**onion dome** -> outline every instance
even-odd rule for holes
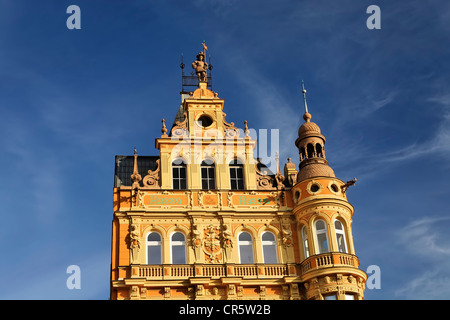
[[[325,146],[326,138],[321,133],[320,127],[315,123],[311,121],[312,116],[308,111],[306,101],[306,97],[305,95],[306,91],[303,86],[303,90],[302,90],[304,97],[305,111],[303,118],[305,121],[300,127],[298,131],[298,137],[295,142],[295,144],[299,150],[300,162],[297,178],[297,182],[310,178],[317,177],[335,177],[333,169],[329,167],[328,162],[325,157]]]
[[[312,117],[310,113],[306,112],[303,116],[303,119],[306,121],[300,127],[298,131],[298,135],[299,137],[307,134],[311,134],[315,133],[320,134],[321,132],[319,126],[315,123],[310,121],[311,117]]]

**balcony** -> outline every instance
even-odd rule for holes
[[[359,259],[354,255],[344,253],[334,252],[330,252],[326,253],[312,256],[304,260],[300,265],[300,267],[302,274],[313,271],[319,269],[333,267],[350,267],[359,268]]]
[[[141,265],[131,266],[131,278],[144,278],[151,280],[188,279],[194,277],[208,277],[214,279],[218,279],[224,277],[239,277],[245,279],[283,278],[284,276],[295,275],[296,267],[290,267],[285,264],[216,264],[197,264],[193,265]]]

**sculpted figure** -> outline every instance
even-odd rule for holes
[[[132,224],[130,227],[131,230],[129,236],[130,245],[131,253],[131,263],[137,263],[140,246],[139,233],[138,229],[136,225]]]
[[[205,62],[205,56],[203,52],[201,52],[196,56],[197,60],[192,63],[192,68],[196,70],[195,71],[199,80],[199,81],[206,82],[207,80],[207,75],[208,63]]]

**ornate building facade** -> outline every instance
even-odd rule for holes
[[[111,299],[296,299],[300,300],[335,299],[363,299],[367,276],[359,267],[359,261],[355,253],[352,234],[352,217],[355,210],[347,200],[346,190],[354,181],[344,182],[336,177],[325,156],[325,138],[318,125],[313,122],[305,104],[304,123],[300,126],[295,144],[298,149],[300,162],[298,168],[289,158],[282,173],[277,157],[277,171],[273,173],[253,156],[257,141],[251,138],[245,121],[243,131],[227,120],[224,111],[224,101],[212,89],[204,53],[200,53],[192,66],[198,75],[195,91],[182,93],[182,102],[172,127],[168,129],[162,119],[162,134],[154,140],[158,156],[138,156],[136,149],[133,156],[116,156],[112,232]]]

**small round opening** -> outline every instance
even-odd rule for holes
[[[312,192],[316,192],[319,191],[320,188],[319,185],[315,184],[313,184],[310,189]]]
[[[333,192],[338,192],[339,190],[337,186],[335,185],[337,184],[332,184],[330,187]]]
[[[300,192],[298,191],[296,191],[294,195],[294,201],[297,202],[298,202],[300,196]]]
[[[202,115],[198,118],[197,122],[200,126],[206,128],[204,127],[209,127],[213,122],[212,118],[206,115]]]

